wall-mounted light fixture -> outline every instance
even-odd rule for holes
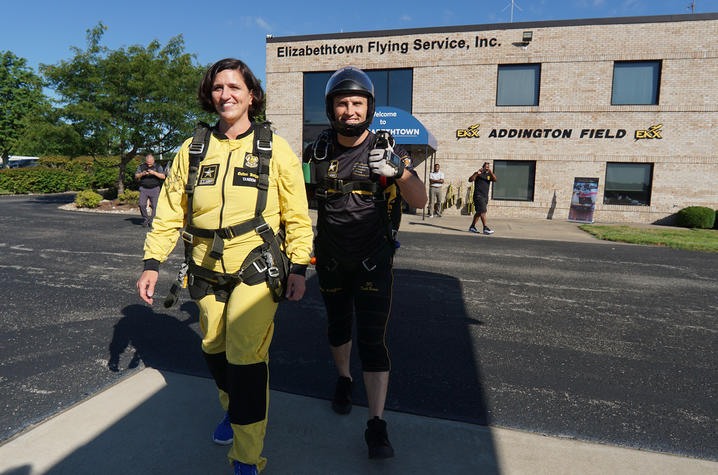
[[[524,31],[522,37],[522,42],[526,44],[527,44],[532,41],[532,31]]]

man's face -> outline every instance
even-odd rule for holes
[[[435,164],[434,167],[434,172],[438,172],[440,170],[440,166],[439,164]]]
[[[147,155],[145,159],[145,163],[150,167],[154,165],[155,161],[153,156],[151,155]]]
[[[366,120],[368,109],[368,101],[367,97],[361,95],[343,94],[333,97],[333,107],[335,118],[339,121],[350,125],[355,124],[359,124]]]

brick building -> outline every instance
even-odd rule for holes
[[[324,86],[331,72],[344,65],[355,65],[369,72],[377,87],[377,105],[397,107],[411,113],[437,138],[437,153],[428,160],[439,162],[448,182],[465,193],[468,176],[488,160],[500,181],[492,186],[489,207],[491,216],[567,219],[576,177],[599,180],[594,220],[605,222],[670,222],[672,214],[685,206],[698,205],[718,208],[718,141],[715,130],[718,119],[718,13],[516,23],[266,38],[267,116],[298,154],[326,125],[323,100]],[[415,158],[415,167],[423,173],[423,157]]]

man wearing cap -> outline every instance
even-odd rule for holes
[[[351,412],[353,380],[350,371],[353,315],[357,323],[357,342],[369,407],[369,418],[365,432],[369,458],[388,458],[395,454],[387,436],[386,422],[382,419],[389,379],[390,363],[385,337],[391,307],[393,279],[393,257],[396,247],[395,234],[397,227],[396,217],[400,215],[402,197],[412,208],[421,208],[426,205],[427,198],[424,185],[410,166],[409,154],[386,133],[373,134],[368,128],[375,116],[374,85],[367,74],[355,67],[344,67],[335,72],[328,81],[325,92],[325,107],[331,128],[323,132],[314,144],[306,148],[304,159],[311,164],[313,178],[309,187],[318,203],[317,236],[315,240],[316,267],[321,291],[327,312],[329,344],[338,372],[332,407],[339,415]]]

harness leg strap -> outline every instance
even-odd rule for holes
[[[213,238],[211,252],[210,250],[209,256],[213,259],[217,260],[221,259],[223,255],[224,243],[223,239],[215,233]]]

